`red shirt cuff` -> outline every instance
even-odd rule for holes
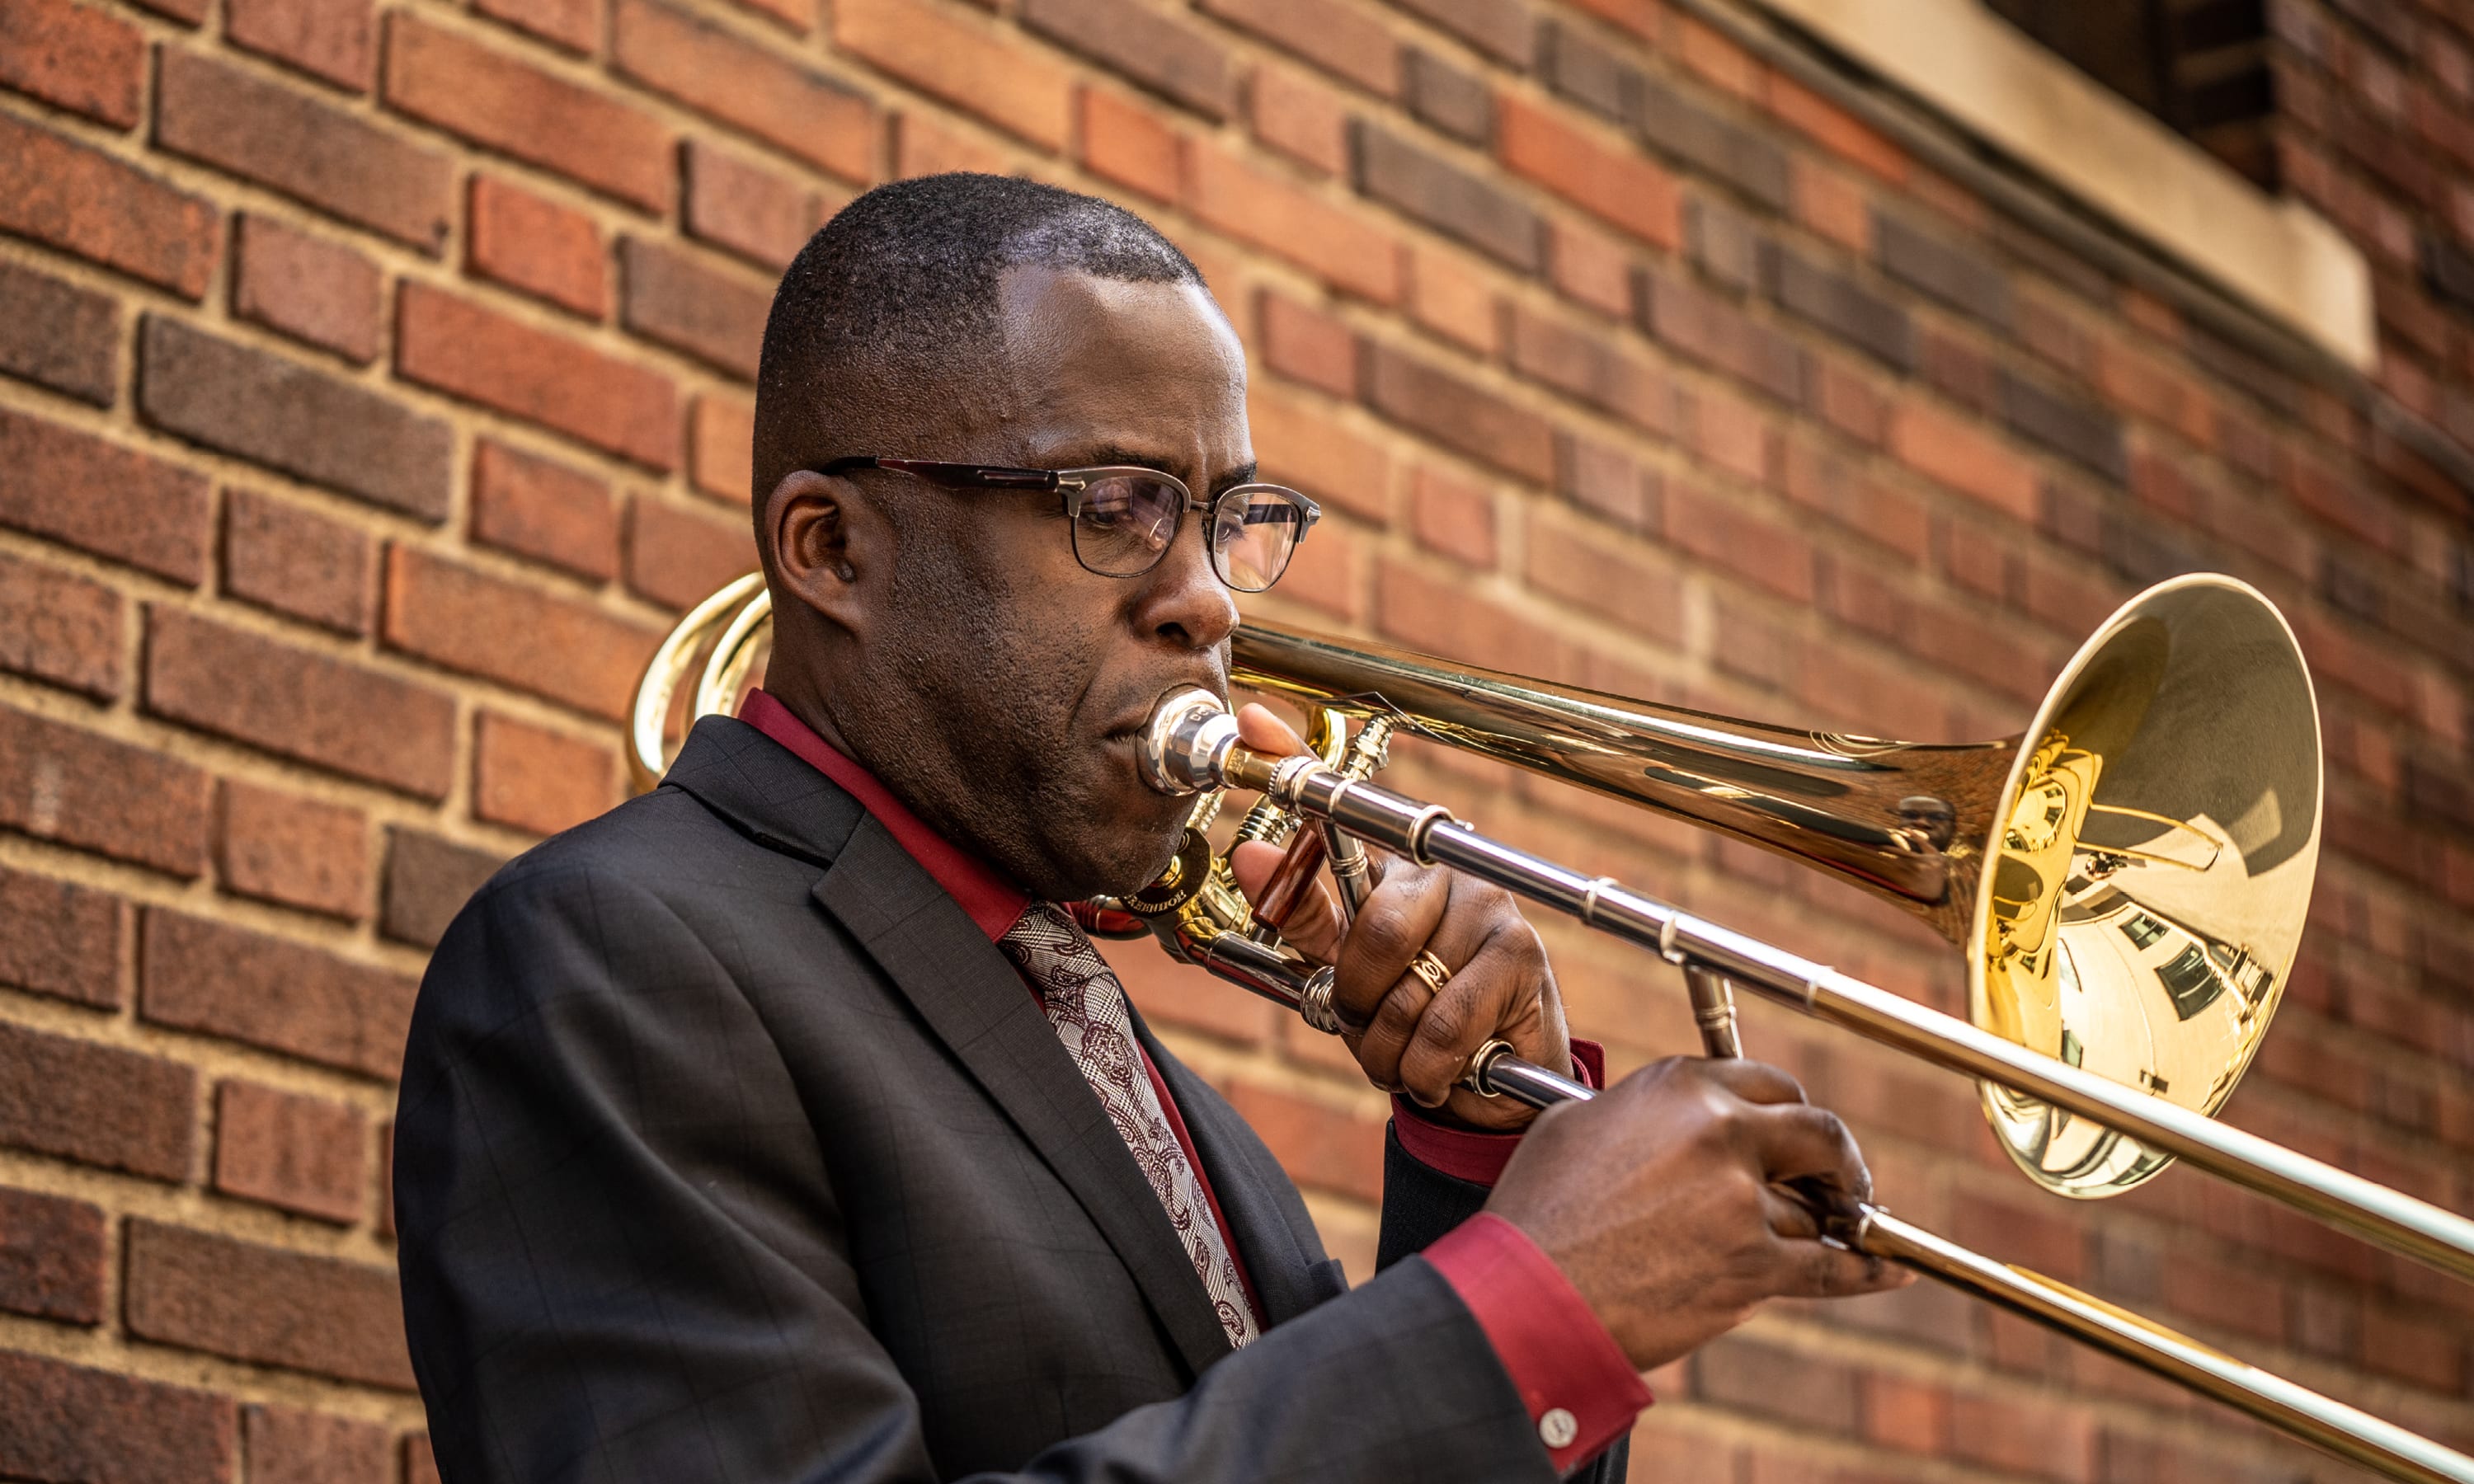
[[[1560,1475],[1569,1473],[1623,1436],[1654,1399],[1614,1341],[1556,1264],[1517,1227],[1496,1215],[1481,1212],[1427,1248],[1422,1256],[1442,1273],[1475,1317],[1522,1399],[1533,1425]]]
[[[1440,1124],[1407,1098],[1395,1095],[1394,1129],[1403,1151],[1419,1162],[1461,1180],[1492,1188],[1519,1141],[1519,1134],[1484,1133]],[[1594,1090],[1605,1087],[1605,1052],[1601,1043],[1574,1039],[1569,1043],[1577,1080]]]

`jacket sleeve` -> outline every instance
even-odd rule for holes
[[[822,1148],[776,1047],[718,956],[647,889],[585,868],[533,869],[520,863],[467,905],[435,954],[415,1014],[397,1128],[395,1181],[407,1331],[442,1477],[451,1484],[669,1484],[689,1479],[748,1484],[923,1484],[937,1477],[923,1442],[918,1400],[870,1329]],[[1191,1391],[1055,1445],[1002,1479],[1108,1484],[1549,1480],[1553,1473],[1516,1390],[1468,1310],[1430,1264],[1408,1259],[1355,1292],[1317,1306],[1211,1368]]]

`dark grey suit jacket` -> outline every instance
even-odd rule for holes
[[[663,787],[510,863],[463,909],[432,961],[414,1016],[396,1136],[395,1186],[407,1331],[442,1474],[448,1480],[774,1484],[1008,1477],[1085,1481],[1546,1481],[1553,1472],[1516,1390],[1471,1315],[1434,1268],[1411,1256],[1350,1293],[1290,1181],[1229,1106],[1136,1024],[1185,1118],[1265,1310],[1265,1336],[1234,1353],[1152,1191],[1010,966],[934,879],[846,793],[750,726],[712,718],[698,725]],[[1385,1257],[1412,1253],[1474,1210],[1484,1193],[1406,1159],[1395,1147],[1386,1170]],[[1620,1479],[1620,1447],[1589,1476]]]

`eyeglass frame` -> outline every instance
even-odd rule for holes
[[[1069,538],[1078,565],[1097,576],[1126,580],[1145,575],[1157,566],[1182,528],[1183,515],[1190,511],[1209,516],[1225,500],[1245,492],[1269,491],[1286,498],[1302,512],[1302,523],[1290,551],[1289,561],[1322,515],[1320,505],[1310,497],[1288,487],[1257,481],[1235,485],[1205,500],[1173,473],[1146,465],[1113,465],[1056,469],[945,462],[890,456],[852,455],[832,460],[808,471],[831,478],[864,469],[883,469],[909,474],[943,488],[1004,491],[1042,491],[1059,492],[1067,519],[1078,524],[1085,491],[1102,476],[1139,475],[1166,482],[1183,496],[1175,527],[1145,567],[1131,573],[1108,573],[1092,567],[1079,549],[1079,539]],[[1289,568],[1287,560],[1263,588],[1244,588],[1230,580],[1223,564],[1222,552],[1211,543],[1206,523],[1205,550],[1215,575],[1233,591],[1268,591]]]

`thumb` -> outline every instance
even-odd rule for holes
[[[1298,733],[1274,713],[1259,703],[1249,703],[1238,710],[1237,717],[1241,740],[1250,750],[1270,756],[1286,756],[1306,754],[1309,750]]]

